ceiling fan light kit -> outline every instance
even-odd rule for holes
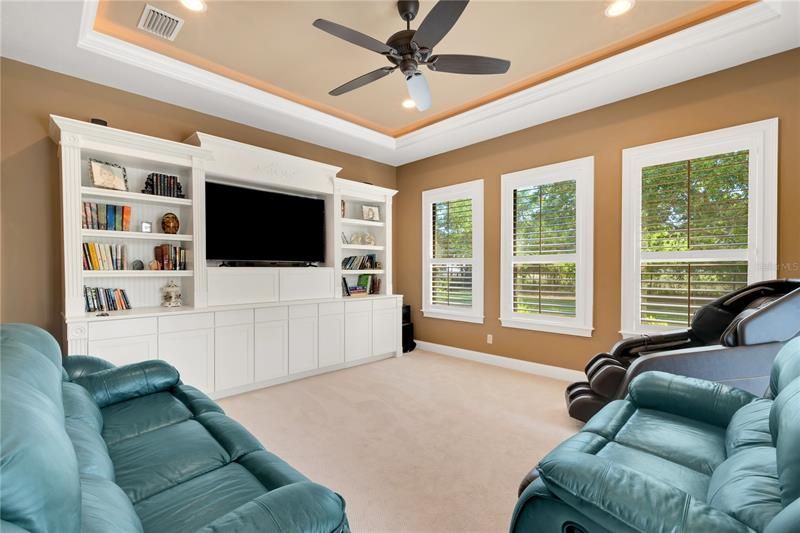
[[[394,33],[385,43],[357,31],[324,19],[314,20],[314,26],[334,36],[371,51],[384,55],[393,65],[381,68],[354,79],[330,91],[329,95],[338,96],[383,78],[395,70],[400,70],[405,78],[410,97],[420,112],[430,108],[432,100],[428,84],[419,67],[425,64],[431,71],[473,75],[504,74],[510,67],[510,61],[489,57],[459,54],[443,55],[433,55],[433,49],[453,27],[468,4],[468,0],[440,0],[432,9],[416,30],[411,29],[410,24],[419,12],[419,2],[415,0],[401,0],[396,3],[399,14],[406,23],[406,29]]]

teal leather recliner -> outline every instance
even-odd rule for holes
[[[180,382],[177,370],[162,361],[149,361],[117,368],[95,357],[67,357],[63,362],[58,344],[47,332],[28,324],[0,325],[1,420],[0,427],[0,532],[9,533],[20,531],[78,533],[217,531],[319,532],[349,532],[343,499],[331,490],[310,481],[278,457],[265,450],[254,437],[199,391]]]
[[[538,476],[522,491],[512,516],[511,532],[616,533],[639,532],[739,532],[800,533],[800,336],[786,344],[776,356],[771,375],[769,399],[717,383],[658,372],[643,373],[632,382],[626,399],[610,402],[577,433],[548,454],[537,466]]]

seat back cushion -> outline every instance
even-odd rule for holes
[[[785,386],[774,402],[770,414],[770,429],[776,448],[777,471],[780,482],[783,507],[787,507],[800,497],[800,377],[789,384]]]
[[[44,330],[26,325],[11,324],[0,326],[0,388],[2,392],[0,450],[0,500],[2,504],[2,519],[26,530],[41,532],[56,531],[70,533],[80,531],[80,486],[76,455],[65,428],[62,388],[63,375],[60,363],[60,352],[54,339]]]
[[[774,448],[769,427],[769,416],[773,401],[768,399],[758,399],[739,409],[732,417],[726,431],[725,440],[727,456],[731,456],[744,449],[756,446],[766,446]]]
[[[82,506],[81,533],[143,533],[143,528],[141,522],[133,507],[131,502],[119,486],[108,480],[92,477],[83,477],[81,481],[82,497]]]
[[[800,335],[785,344],[777,354],[773,363],[770,379],[770,392],[773,399],[779,395],[783,388],[800,376]]]
[[[709,505],[734,517],[756,531],[763,531],[767,525],[782,509],[780,490],[777,472],[775,447],[767,446],[744,448],[723,462],[712,474],[708,489],[706,501]]]

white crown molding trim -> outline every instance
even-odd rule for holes
[[[585,374],[579,371],[497,355],[475,351],[419,340],[415,340],[419,349],[439,354],[518,371],[553,379],[571,382],[585,380]]]
[[[10,2],[3,5],[2,55],[23,62],[315,144],[392,165],[400,165],[473,144],[781,52],[800,46],[800,3],[765,0],[663,38],[394,139],[394,138],[92,30],[99,0],[77,2]]]

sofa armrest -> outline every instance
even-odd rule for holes
[[[72,381],[86,388],[100,408],[134,398],[168,390],[179,382],[179,372],[165,361],[151,360],[118,367],[110,368],[79,377]]]
[[[199,531],[199,533],[222,532],[231,533],[259,531],[281,533],[296,531],[328,533],[348,533],[349,529],[345,513],[345,502],[339,495],[320,485],[310,482],[299,482],[275,489],[218,518]]]
[[[727,427],[733,415],[738,409],[758,398],[751,393],[719,383],[661,372],[654,371],[644,373],[636,377],[631,383],[628,390],[628,399],[641,408],[655,409],[722,427]]]
[[[66,372],[70,380],[72,380],[97,372],[116,367],[113,364],[101,358],[85,355],[74,355],[63,358],[62,365]]]
[[[751,529],[731,516],[656,478],[617,464],[592,454],[573,452],[561,454],[551,454],[540,463],[541,478],[548,489],[564,502],[610,531],[703,531],[752,533]]]

